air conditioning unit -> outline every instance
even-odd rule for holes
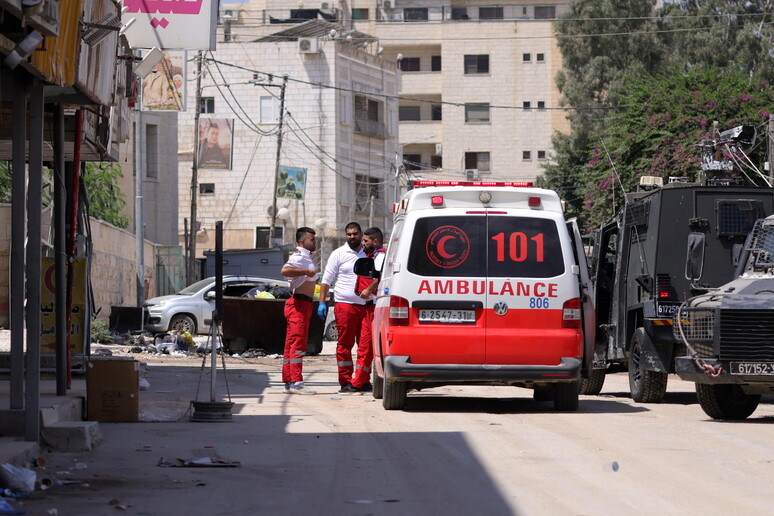
[[[323,2],[321,5],[321,10],[329,10],[333,7],[331,7],[331,3],[327,2]]]
[[[386,9],[395,9],[395,0],[383,0],[383,8]]]
[[[467,169],[465,170],[466,180],[470,181],[474,181],[479,179],[479,171],[476,169]]]
[[[312,54],[319,53],[319,40],[316,38],[310,38],[307,37],[303,38],[299,38],[298,43],[299,53],[305,53]]]

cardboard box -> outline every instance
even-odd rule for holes
[[[125,422],[138,420],[139,404],[139,362],[130,358],[101,358],[92,357],[89,362],[87,368],[87,415],[89,420],[109,422]]]

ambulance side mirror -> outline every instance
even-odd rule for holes
[[[355,261],[354,267],[354,271],[356,275],[370,278],[379,279],[381,275],[380,271],[376,270],[374,260],[371,258],[361,258]]]

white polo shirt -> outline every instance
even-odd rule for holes
[[[297,247],[297,251],[288,258],[287,265],[297,268],[304,269],[313,269],[315,268],[310,251],[302,247]],[[286,277],[289,283],[289,288],[294,291],[307,281],[316,282],[318,278],[317,273],[312,277],[310,277],[305,275],[293,277]]]
[[[362,247],[357,251],[352,250],[346,243],[333,251],[328,259],[321,283],[329,285],[333,285],[334,301],[355,304],[365,304],[365,300],[361,298],[355,293],[355,289],[357,277],[353,271],[355,261],[360,258],[364,258],[366,254],[362,251]]]

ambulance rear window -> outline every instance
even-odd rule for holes
[[[412,236],[408,266],[409,272],[423,276],[486,277],[526,277],[543,278],[561,275],[565,270],[558,230],[555,222],[549,219],[525,217],[470,215],[466,216],[431,217],[418,219]]]

